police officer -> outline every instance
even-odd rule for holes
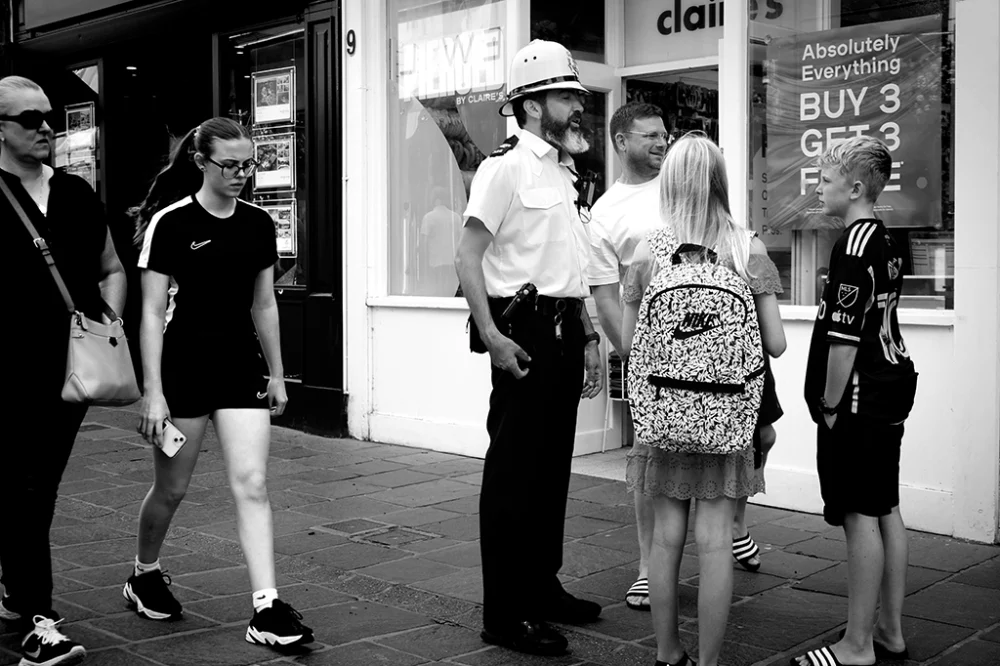
[[[500,113],[514,116],[522,131],[507,140],[482,163],[472,183],[465,225],[455,261],[463,291],[472,312],[471,343],[491,355],[492,387],[487,425],[491,443],[486,456],[480,502],[480,526],[484,587],[484,630],[481,637],[487,642],[534,654],[557,655],[566,651],[567,639],[545,622],[585,623],[598,619],[600,605],[568,595],[556,576],[562,564],[563,530],[579,399],[599,396],[603,383],[598,334],[594,331],[583,300],[589,293],[585,275],[590,253],[589,235],[581,211],[572,156],[590,148],[580,125],[586,89],[580,84],[577,67],[569,51],[557,43],[535,40],[515,54],[509,77],[510,91]]]

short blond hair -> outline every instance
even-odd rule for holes
[[[872,202],[875,202],[884,189],[890,178],[892,165],[892,159],[888,148],[884,142],[876,138],[865,135],[860,135],[830,146],[817,161],[819,168],[835,168],[841,174],[860,181],[865,187],[866,193]]]
[[[12,75],[6,77],[0,78],[0,114],[7,114],[10,108],[11,98],[20,91],[28,90],[35,91],[43,91],[40,85],[29,79],[21,76]]]

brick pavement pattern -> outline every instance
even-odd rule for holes
[[[251,611],[249,583],[237,541],[235,513],[218,444],[210,428],[188,495],[177,514],[162,554],[163,567],[173,576],[172,590],[184,606],[184,619],[169,623],[142,620],[126,608],[120,589],[131,570],[138,509],[152,479],[150,452],[135,432],[137,414],[127,409],[92,408],[88,415],[62,482],[52,534],[57,611],[66,616],[65,633],[88,647],[87,665],[247,666],[261,664],[421,666],[425,664],[651,666],[655,654],[650,615],[626,609],[622,595],[635,578],[638,552],[631,499],[622,483],[574,474],[568,503],[563,578],[567,590],[603,604],[602,621],[583,628],[566,627],[572,654],[558,658],[530,657],[481,643],[481,579],[477,513],[482,460],[403,447],[322,437],[274,428],[268,483],[274,516],[280,594],[302,612],[318,639],[309,650],[287,656],[245,642],[243,636]],[[726,666],[786,664],[790,656],[833,640],[846,621],[846,554],[841,530],[831,529],[817,516],[750,505],[747,521],[762,550],[763,568],[756,574],[736,570],[733,606],[721,661]],[[1000,665],[1000,549],[912,531],[904,628],[912,660],[904,665],[969,666]],[[689,652],[696,658],[697,560],[692,537],[681,569],[682,636]],[[0,620],[0,664],[16,664],[19,647],[16,636]],[[40,445],[23,436],[16,445]]]

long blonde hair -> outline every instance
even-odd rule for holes
[[[731,265],[743,279],[750,280],[747,268],[750,248],[750,237],[746,230],[736,223],[731,215],[728,198],[728,183],[723,154],[717,145],[706,137],[689,133],[678,140],[668,150],[660,169],[660,211],[662,219],[671,227],[678,242],[696,244],[712,249],[717,253],[719,262]]]

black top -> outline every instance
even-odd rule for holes
[[[853,223],[836,242],[831,253],[829,275],[821,300],[810,346],[805,385],[805,397],[814,421],[821,422],[822,416],[818,408],[819,399],[824,394],[829,348],[832,343],[858,346],[854,368],[839,405],[840,410],[895,422],[904,419],[912,405],[915,388],[915,371],[899,328],[897,309],[903,284],[902,269],[903,259],[897,244],[878,219],[862,219]]]
[[[5,310],[17,323],[14,327],[26,336],[22,346],[16,345],[9,350],[8,358],[16,367],[13,372],[20,386],[30,383],[24,390],[60,394],[64,377],[70,319],[66,307],[40,251],[35,247],[31,236],[5,196],[0,195],[0,223],[3,227],[8,265],[8,288],[4,296]],[[51,178],[47,214],[43,215],[15,175],[0,169],[0,173],[40,234],[46,241],[77,308],[93,318],[99,318],[103,308],[100,295],[101,259],[107,234],[107,226],[102,202],[84,179],[57,170]]]
[[[240,200],[233,214],[226,218],[216,217],[203,208],[194,196],[190,196],[154,214],[146,232],[138,266],[171,276],[171,296],[167,312],[168,330],[171,338],[192,335],[200,339],[207,337],[245,341],[247,333],[253,331],[250,310],[253,303],[256,278],[260,271],[274,264],[278,259],[273,219],[264,209]]]

